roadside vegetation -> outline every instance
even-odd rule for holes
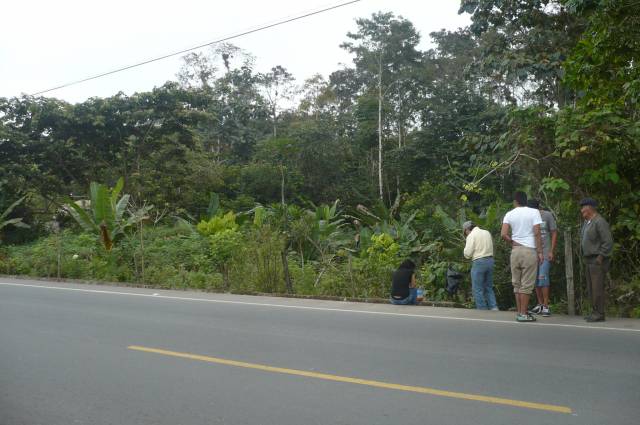
[[[150,92],[91,99],[77,105],[46,97],[0,98],[0,274],[128,282],[170,288],[371,298],[387,298],[391,273],[407,256],[419,261],[419,280],[430,300],[451,300],[472,307],[468,277],[457,295],[446,294],[445,277],[448,267],[466,273],[470,265],[462,260],[463,237],[460,223],[470,218],[495,236],[496,258],[495,284],[500,308],[510,308],[512,299],[506,248],[498,239],[500,224],[514,190],[524,190],[556,214],[560,227],[560,240],[551,276],[553,311],[566,311],[565,264],[571,260],[575,269],[577,309],[585,307],[584,279],[580,272],[578,199],[589,195],[600,201],[602,213],[612,225],[615,243],[609,306],[612,314],[640,317],[640,72],[640,3],[629,0],[569,0],[557,1],[461,0],[460,12],[472,14],[470,27],[431,33],[432,49],[419,50],[420,33],[407,19],[384,12],[360,20],[341,46],[353,55],[353,65],[336,70],[327,78],[317,75],[300,83],[280,64],[265,73],[255,71],[253,55],[227,43],[186,57],[176,79]],[[563,256],[568,243],[574,251],[572,259]]]

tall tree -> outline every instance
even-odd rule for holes
[[[541,104],[551,106],[562,106],[571,100],[573,95],[562,82],[563,71],[562,64],[577,41],[584,27],[584,20],[570,15],[562,4],[556,0],[462,0],[458,13],[470,13],[472,22],[469,28],[472,34],[478,37],[481,55],[477,57],[475,64],[479,77],[488,79],[494,87],[496,95],[503,101],[513,104]]]
[[[383,166],[383,104],[392,86],[408,76],[412,70],[419,62],[421,56],[417,48],[420,38],[418,33],[409,21],[401,17],[396,18],[393,13],[374,13],[370,19],[360,19],[356,20],[358,31],[354,33],[348,32],[347,37],[354,41],[343,43],[341,47],[355,55],[354,60],[357,71],[362,74],[363,80],[362,95],[375,93],[378,105],[378,157],[377,161],[378,175],[378,192],[380,200],[384,201]]]
[[[284,67],[277,65],[268,72],[261,75],[260,81],[264,89],[265,97],[271,114],[273,137],[277,138],[277,124],[279,115],[286,107],[282,104],[292,100],[294,93],[294,83],[295,79],[292,74],[287,71]]]

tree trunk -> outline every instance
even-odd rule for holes
[[[275,139],[277,136],[277,119],[275,102],[272,109],[273,121],[273,138]]]
[[[351,255],[349,255],[348,258],[348,269],[350,277],[351,283],[351,289],[352,297],[355,298],[357,294],[356,293],[356,287],[355,282],[353,278],[353,273]]]
[[[59,226],[56,231],[57,264],[57,280],[61,280],[61,273],[62,251],[62,243]]]
[[[142,219],[140,222],[139,235],[140,233],[140,250],[141,272],[141,283],[145,284],[145,264],[144,249],[143,228]]]
[[[401,149],[402,147],[402,128],[401,121],[399,121],[398,124],[398,148]],[[400,195],[400,178],[399,171],[400,171],[398,168],[396,176],[396,196],[399,197]]]
[[[286,207],[285,200],[285,172],[284,174],[285,166],[283,165],[280,166],[281,172],[281,203],[284,211],[285,205]]]
[[[571,231],[567,229],[564,231],[565,253],[565,270],[567,286],[567,295],[568,315],[575,315],[575,292],[574,285],[573,262],[573,251],[572,246]]]
[[[226,292],[227,291],[230,289],[229,274],[229,269],[228,265],[225,264],[222,269],[223,279],[223,284]]]
[[[283,211],[284,227],[285,232],[288,231],[288,212],[285,199],[285,166],[281,164],[281,203]]]
[[[383,191],[383,180],[382,176],[383,172],[382,155],[382,99],[382,51],[381,49],[379,58],[378,91],[378,164],[379,196],[381,201],[384,202]]]
[[[291,280],[289,272],[287,256],[287,251],[286,249],[281,252],[282,261],[283,265],[283,272],[286,286],[286,290],[289,294],[293,293],[292,281]]]

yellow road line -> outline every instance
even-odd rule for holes
[[[298,376],[347,383],[369,386],[379,388],[433,395],[459,399],[478,401],[487,403],[554,412],[572,414],[572,409],[568,407],[487,396],[441,390],[425,387],[403,385],[322,373],[263,365],[188,353],[131,345],[128,349],[139,351],[195,360],[224,365]]]

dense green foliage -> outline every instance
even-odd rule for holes
[[[137,282],[167,287],[365,297],[387,297],[391,271],[407,256],[420,261],[420,280],[431,299],[450,299],[444,290],[444,276],[449,265],[466,272],[469,265],[462,260],[462,221],[471,218],[496,235],[496,286],[501,307],[512,306],[506,247],[497,239],[502,215],[510,208],[510,196],[521,188],[553,211],[561,225],[561,237],[552,274],[552,292],[555,309],[566,309],[563,245],[570,242],[577,253],[578,200],[587,195],[598,199],[614,232],[615,246],[610,303],[611,312],[640,316],[640,122],[637,111],[640,98],[640,3],[629,0],[461,0],[460,12],[472,14],[469,28],[431,33],[434,48],[420,52],[418,30],[406,19],[382,12],[361,20],[342,46],[354,56],[354,67],[336,70],[326,79],[317,74],[296,87],[294,77],[280,64],[264,74],[255,71],[251,55],[232,45],[221,45],[207,53],[188,54],[176,79],[150,92],[91,99],[77,105],[45,97],[0,98],[0,211],[11,211],[1,219],[30,224],[30,228],[4,227],[0,271],[4,273]],[[585,303],[579,256],[575,257],[578,308]],[[455,300],[471,305],[467,283]],[[564,230],[571,230],[571,240],[563,240]]]

